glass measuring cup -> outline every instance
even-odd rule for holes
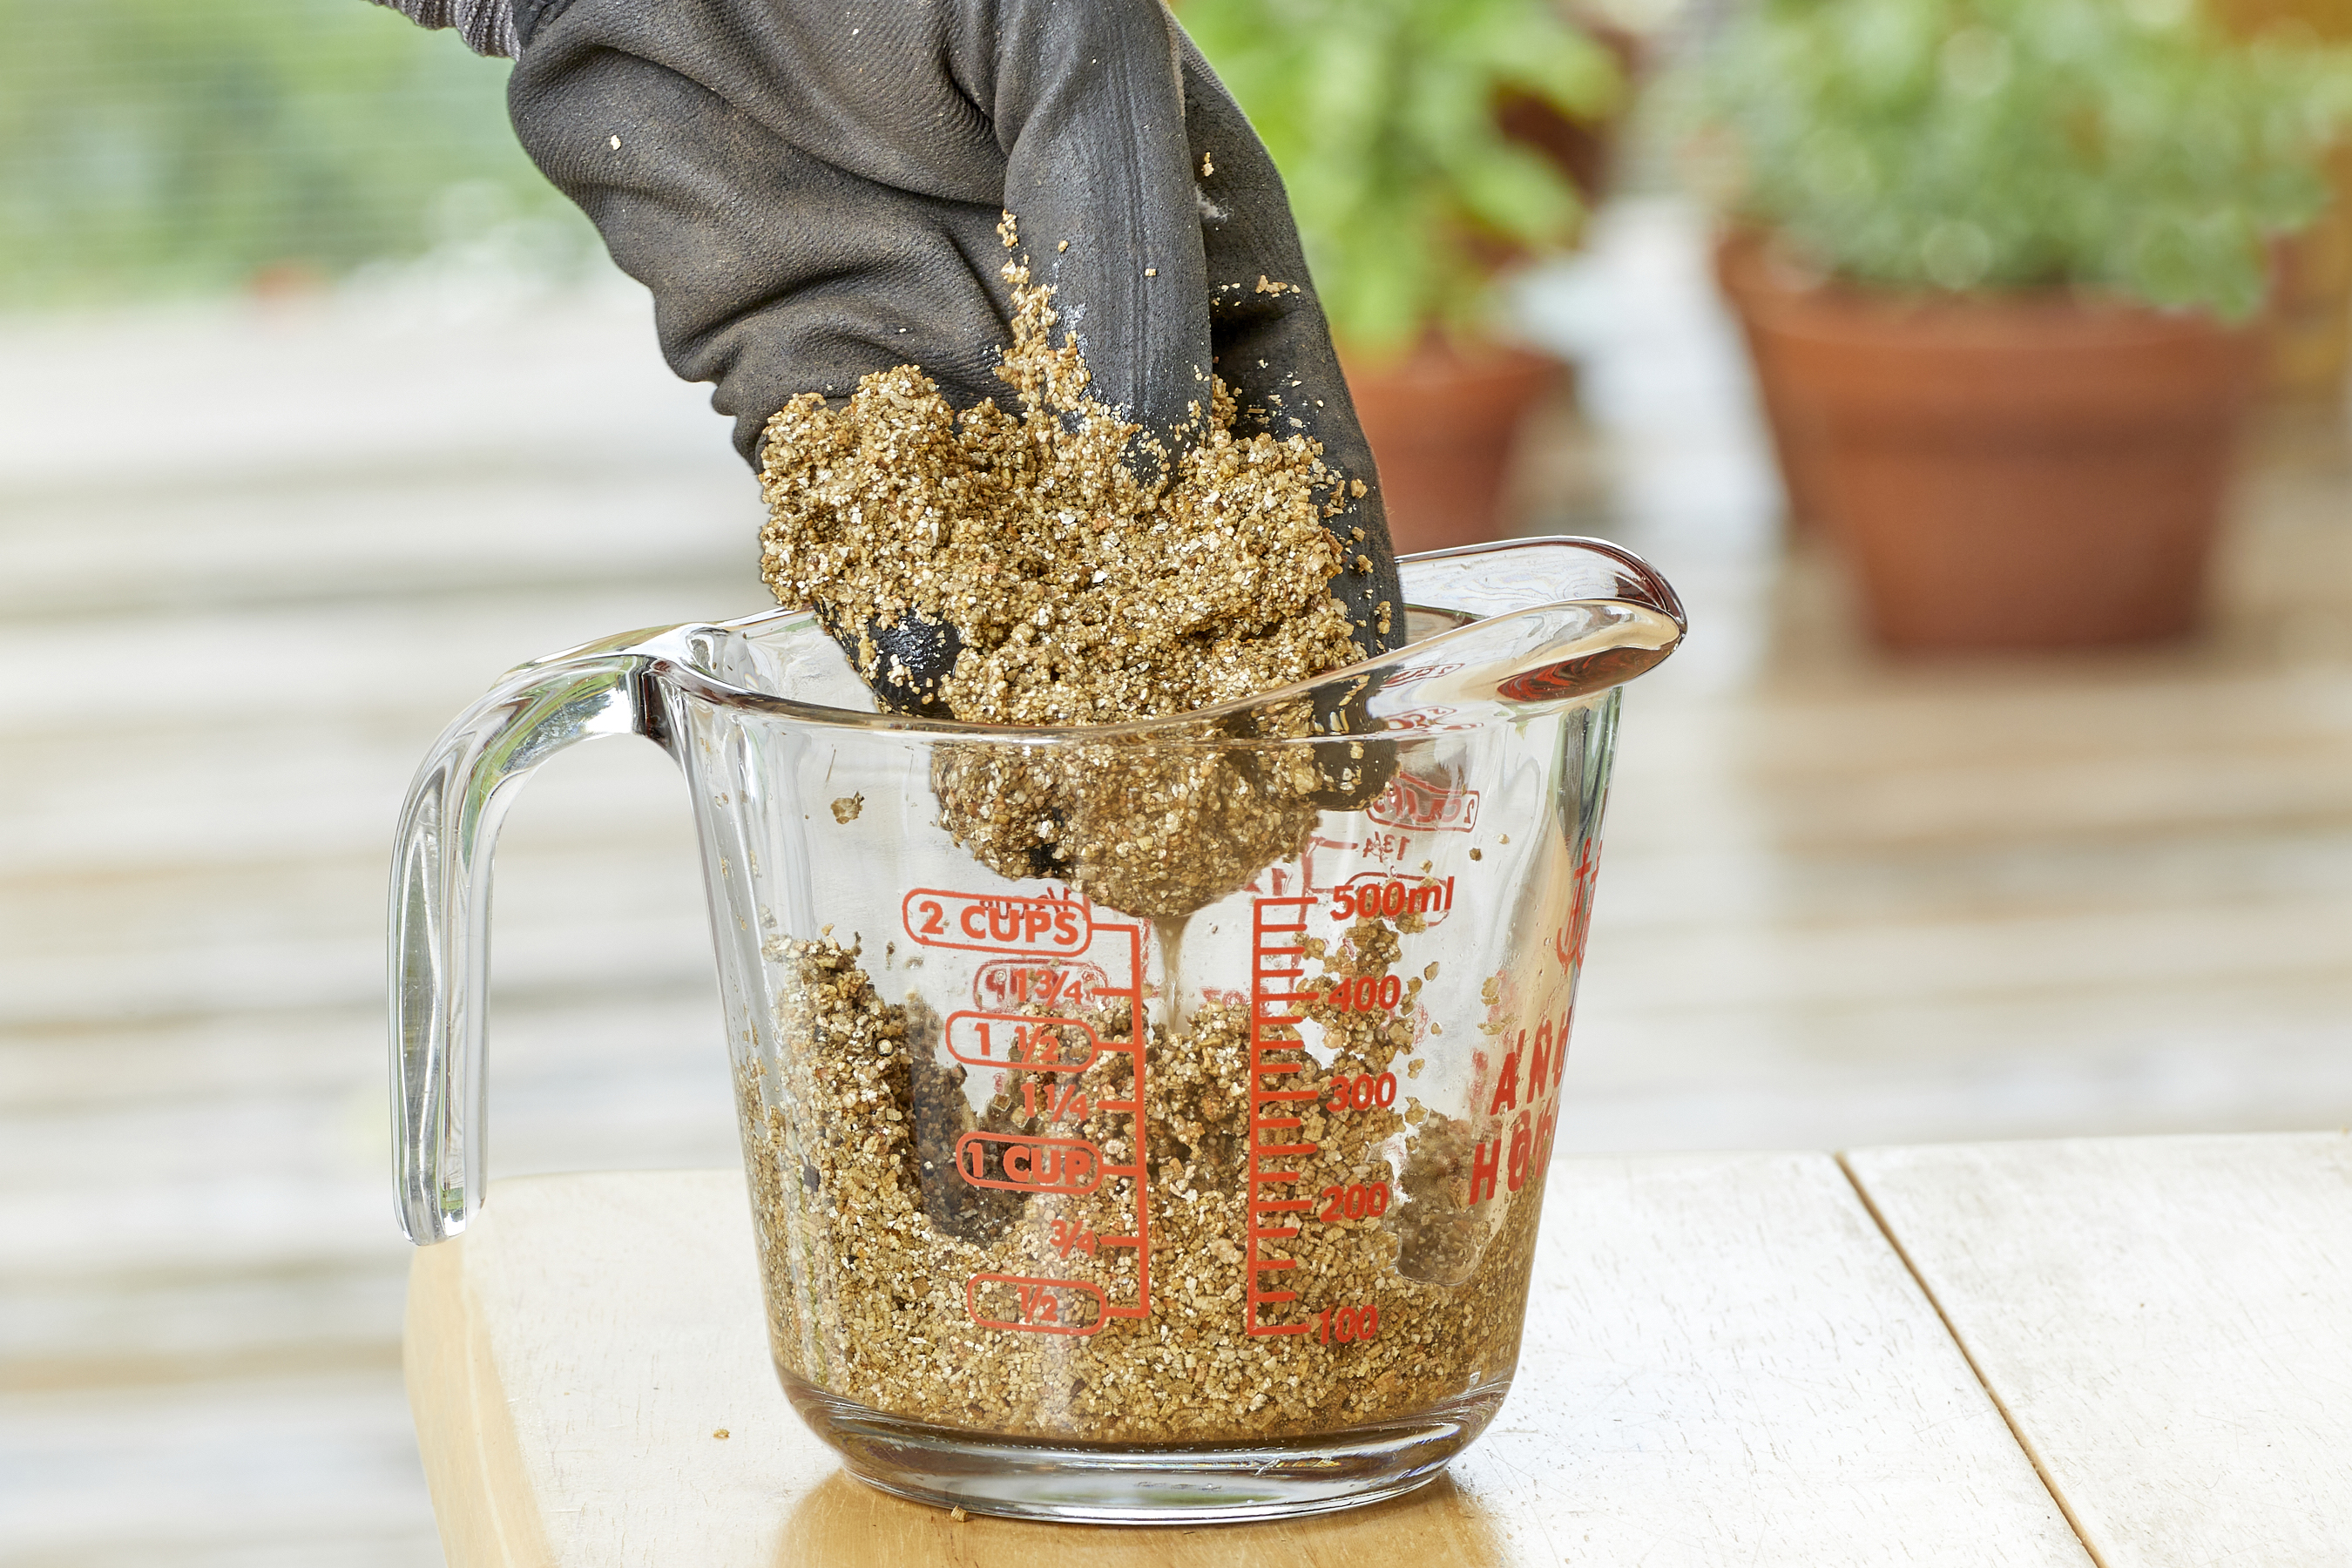
[[[1080,730],[1003,730],[880,714],[828,636],[802,611],[628,635],[519,668],[450,727],[422,767],[403,817],[393,890],[394,1058],[402,1223],[420,1245],[460,1232],[483,1193],[484,1016],[491,840],[516,784],[557,749],[600,734],[644,734],[682,763],[699,825],[775,1366],[796,1408],[864,1479],[904,1496],[1060,1521],[1202,1521],[1312,1511],[1373,1500],[1427,1480],[1492,1419],[1512,1376],[1587,920],[1621,685],[1668,655],[1684,628],[1673,590],[1628,552],[1556,538],[1441,552],[1403,563],[1412,645],[1307,685],[1181,717]]]

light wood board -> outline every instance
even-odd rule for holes
[[[2334,1568],[2352,1563],[2352,1137],[2342,1133],[2058,1142],[1864,1151],[1846,1156],[1850,1166],[2105,1568]]]
[[[779,1393],[766,1356],[742,1183],[734,1173],[554,1176],[505,1182],[466,1237],[418,1255],[406,1327],[410,1393],[451,1568],[729,1568],[793,1564],[995,1563],[1079,1550],[1103,1564],[1202,1565],[1248,1563],[1484,1564],[2059,1564],[2087,1568],[2082,1550],[1985,1394],[1832,1158],[1803,1153],[1570,1161],[1554,1166],[1525,1352],[1514,1393],[1487,1436],[1431,1488],[1388,1505],[1284,1525],[1088,1531],[950,1515],[865,1489],[800,1425]]]

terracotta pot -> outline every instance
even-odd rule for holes
[[[1619,145],[1626,124],[1627,113],[1647,72],[1649,49],[1643,36],[1570,6],[1562,9],[1575,26],[1612,58],[1627,88],[1613,110],[1595,119],[1572,119],[1533,95],[1507,89],[1500,95],[1496,110],[1496,124],[1507,139],[1542,153],[1574,185],[1588,209],[1597,206],[1611,194]]]
[[[2273,286],[2266,324],[2266,384],[2271,394],[2292,401],[2328,401],[2343,397],[2352,363],[2352,141],[2339,142],[2330,153],[2328,173],[2333,202],[2305,230],[2279,241],[2274,250]],[[2224,27],[2242,40],[2273,36],[2292,44],[2315,40],[2336,44],[2352,42],[2352,0],[2212,0],[2211,10]]]
[[[1349,357],[1345,368],[1357,414],[1373,450],[1394,549],[1400,554],[1482,542],[1499,537],[1505,523],[1501,509],[1513,451],[1529,412],[1563,373],[1559,362],[1516,348],[1495,345],[1463,353],[1434,338],[1401,362],[1366,364]]]
[[[1809,532],[1823,524],[1822,480],[1813,472],[1814,445],[1791,438],[1796,421],[1788,405],[1792,395],[1786,372],[1776,353],[1778,338],[1758,332],[1752,324],[1757,313],[1748,295],[1760,289],[1766,293],[1763,308],[1769,309],[1771,286],[1768,283],[1762,236],[1740,231],[1726,237],[1717,247],[1717,281],[1733,309],[1749,353],[1757,395],[1764,412],[1786,500],[1786,521],[1794,532]]]
[[[2352,364],[2352,142],[2336,147],[2330,160],[2331,205],[2307,228],[2281,241],[2274,251],[2274,286],[2266,322],[2266,381],[2271,392],[2294,400],[2322,401],[2342,397]]]
[[[2259,337],[2207,320],[2051,296],[1921,300],[1833,285],[1807,287],[1779,273],[1752,241],[1732,241],[1718,260],[1772,392],[1767,405],[1791,473],[1859,572],[1874,635],[1895,648],[2042,648],[2154,640],[2193,627],[2243,413],[2258,378]]]

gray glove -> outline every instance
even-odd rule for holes
[[[1269,430],[1317,438],[1336,469],[1372,484],[1376,474],[1307,276],[1280,179],[1248,122],[1159,0],[511,0],[519,59],[509,90],[514,125],[535,162],[595,221],[618,265],[652,289],[662,348],[681,377],[716,382],[715,406],[735,417],[737,447],[753,464],[768,416],[801,391],[845,396],[863,374],[914,362],[961,407],[1006,392],[992,373],[1010,330],[998,215],[1014,211],[1035,279],[1052,284],[1062,325],[1077,332],[1097,396],[1164,439],[1186,422],[1212,365]],[[1369,650],[1400,646],[1404,616],[1377,489],[1330,522],[1345,544],[1376,567],[1333,580]],[[488,0],[397,0],[472,16],[476,31],[495,32]],[[957,651],[933,635],[905,649],[917,671]],[[1377,630],[1381,603],[1396,606],[1388,634]]]
[[[509,58],[519,52],[520,45],[510,0],[373,0],[377,4],[401,12],[420,26],[429,28],[454,28],[459,32],[469,47],[479,54]]]

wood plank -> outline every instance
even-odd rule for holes
[[[1080,1550],[1104,1564],[1408,1562],[1452,1564],[2072,1564],[2086,1563],[2078,1544],[1927,1304],[1830,1158],[1817,1154],[1564,1162],[1555,1167],[1517,1386],[1489,1434],[1432,1488],[1381,1508],[1287,1524],[1121,1531],[950,1518],[855,1484],[789,1411],[768,1364],[742,1183],[735,1173],[565,1176],[504,1182],[465,1237],[419,1254],[412,1277],[406,1342],[411,1397],[452,1567],[992,1563]]]
[[[603,585],[662,577],[741,597],[759,589],[755,566],[762,514],[754,476],[716,443],[704,460],[656,465],[611,460],[550,472],[542,461],[498,469],[320,476],[306,483],[178,487],[168,496],[79,491],[0,505],[0,616],[53,622],[63,616],[116,616],[131,608],[186,609],[441,593],[544,592],[555,584]],[[648,548],[647,524],[658,520],[659,547]]]
[[[1847,1162],[2105,1568],[2338,1567],[2352,1563],[2352,1134],[2079,1141],[1862,1151]]]
[[[279,761],[300,754],[284,737],[320,731],[333,738],[378,729],[405,731],[419,754],[443,724],[513,665],[585,641],[642,626],[754,613],[773,605],[754,577],[729,591],[667,577],[649,563],[637,582],[492,592],[474,600],[460,591],[411,600],[339,600],[331,572],[303,602],[198,612],[86,617],[64,638],[54,625],[14,619],[0,623],[0,656],[28,674],[12,705],[11,745],[59,736],[93,737],[152,761],[223,724],[249,736],[272,735]]]
[[[217,1384],[0,1395],[0,1559],[11,1568],[424,1568],[440,1563],[422,1473],[393,1368],[302,1377],[285,1368]]]
[[[0,324],[0,351],[12,373],[0,382],[0,496],[255,480],[432,465],[589,462],[730,461],[729,423],[710,411],[709,388],[676,381],[661,363],[645,290],[612,271],[592,288],[467,309],[430,289],[407,292],[347,287],[313,300],[264,306],[241,299],[98,312],[14,313]],[[106,365],[138,363],[142,406],[169,414],[145,421],[136,442],[122,439],[121,387]]]
[[[1808,851],[2000,842],[2019,838],[2116,840],[2153,827],[2207,827],[2269,819],[2290,823],[2346,820],[2352,768],[2352,684],[2338,670],[2255,669],[2224,675],[2147,663],[2128,682],[2084,683],[2065,669],[2004,670],[1997,682],[1979,673],[1967,687],[1911,682],[1889,672],[1872,689],[1795,699],[1768,689],[1715,700],[1629,688],[1622,762],[1669,814],[1737,799],[1747,810],[1706,818],[1715,831]]]
[[[2221,1128],[2259,1132],[2352,1123],[2352,1050],[2346,1049],[2346,1019],[2352,1016],[2352,978],[2319,985],[2250,984],[2240,987],[2153,987],[2121,996],[2078,991],[1984,1006],[1950,1002],[1770,1014],[1738,1011],[1664,1016],[1594,994],[1579,1001],[1578,1032],[1558,1138],[1577,1152],[1752,1146],[1771,1139],[1827,1148],[1892,1138],[1949,1142],[1987,1136],[2046,1137],[2178,1133]]]

